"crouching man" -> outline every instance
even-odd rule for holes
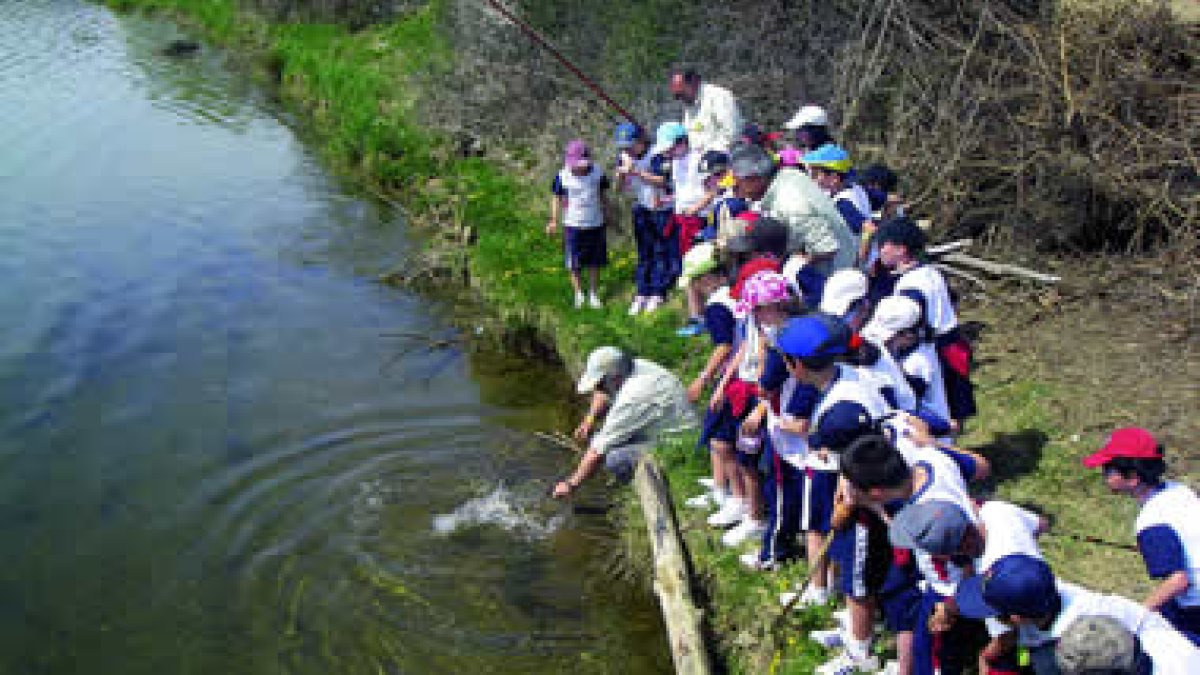
[[[555,498],[566,498],[603,463],[618,480],[630,481],[640,456],[653,448],[661,433],[681,430],[695,426],[694,414],[688,404],[684,386],[674,374],[653,362],[635,358],[627,352],[615,347],[605,346],[596,349],[589,355],[585,369],[578,382],[578,393],[593,396],[588,415],[576,433],[580,438],[589,435],[596,419],[602,417],[604,422],[591,438],[587,450],[573,473],[555,485],[553,492]]]

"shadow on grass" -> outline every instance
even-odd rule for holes
[[[1037,471],[1045,447],[1049,439],[1046,433],[1037,429],[1025,429],[1020,431],[995,434],[991,442],[972,448],[986,458],[991,465],[992,475],[981,486],[985,492],[992,493],[1002,483]]]

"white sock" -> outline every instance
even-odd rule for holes
[[[852,636],[846,634],[844,642],[844,648],[848,654],[857,660],[865,660],[870,655],[871,639],[861,640],[856,639]]]

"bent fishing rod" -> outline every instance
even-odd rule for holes
[[[628,121],[634,124],[638,124],[636,118],[614,100],[597,84],[577,67],[537,31],[505,7],[497,0],[485,0],[485,2],[508,21],[517,27],[535,43],[547,51],[606,103]]]

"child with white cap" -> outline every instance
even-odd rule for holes
[[[888,296],[879,301],[870,320],[861,332],[863,338],[887,350],[901,367],[918,401],[918,413],[923,411],[943,420],[951,420],[940,363],[933,344],[921,340],[921,309],[917,302],[906,296]]]

